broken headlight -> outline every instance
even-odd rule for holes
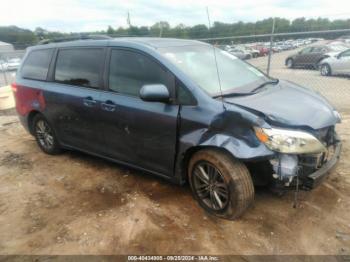
[[[275,128],[266,128],[254,127],[255,133],[258,139],[263,143],[270,149],[278,152],[292,154],[301,154],[318,153],[326,150],[325,146],[314,136],[309,133],[301,131],[283,129]]]

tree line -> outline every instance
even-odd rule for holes
[[[86,32],[79,34],[102,34],[109,35],[113,37],[130,36],[168,37],[195,39],[217,37],[234,36],[249,35],[266,34],[271,32],[273,22],[273,18],[268,18],[254,22],[243,22],[241,21],[233,23],[214,22],[210,30],[206,24],[199,24],[192,26],[188,26],[181,24],[171,27],[169,23],[165,21],[158,22],[151,26],[135,26],[131,25],[127,28],[123,27],[114,27],[111,25],[105,30],[86,33]],[[76,35],[80,33],[66,33],[49,31],[39,27],[32,31],[27,29],[23,29],[15,26],[0,26],[0,41],[11,43],[17,48],[23,48],[37,43],[41,40],[45,39],[64,38]],[[326,18],[309,19],[303,18],[298,18],[291,21],[283,18],[275,18],[275,32],[280,33],[297,32],[342,29],[350,29],[350,19],[346,19],[330,20]]]

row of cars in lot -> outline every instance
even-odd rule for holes
[[[264,56],[268,55],[271,48],[272,53],[277,53],[289,50],[300,49],[299,51],[287,56],[285,60],[285,65],[289,68],[305,68],[319,70],[322,76],[341,75],[350,75],[350,35],[348,36],[343,36],[336,40],[325,40],[322,38],[311,38],[279,41],[273,42],[272,46],[269,42],[259,42],[243,44],[222,45],[218,46],[220,48],[243,60]]]
[[[270,42],[258,42],[243,44],[221,45],[218,47],[230,53],[243,60],[269,55],[270,48],[273,53],[276,53],[288,50],[295,49],[324,39],[320,38],[309,38],[305,39],[291,39],[283,41],[277,41],[270,45]]]
[[[350,42],[343,39],[339,41],[331,41],[324,44],[320,44],[310,45],[291,55],[287,57],[285,61],[285,65],[289,68],[309,68],[319,70],[321,75],[325,76],[338,75],[350,75]]]

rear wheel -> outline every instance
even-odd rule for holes
[[[201,150],[194,155],[190,161],[188,171],[190,184],[194,197],[203,208],[210,213],[222,218],[230,219],[234,219],[238,217],[247,209],[254,199],[254,188],[252,180],[247,168],[244,164],[234,159],[226,153],[218,150]]]
[[[55,135],[55,133],[53,129],[43,115],[39,114],[37,114],[34,118],[32,124],[33,122],[33,126],[32,129],[38,145],[45,153],[54,155],[60,153],[61,149]]]
[[[321,67],[320,71],[322,76],[330,76],[331,74],[331,69],[329,65],[327,64],[322,64]]]
[[[293,59],[289,58],[288,60],[287,58],[286,65],[288,68],[293,68],[294,67],[294,63]]]

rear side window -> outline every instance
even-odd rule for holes
[[[104,52],[102,48],[83,48],[79,49],[78,48],[74,49],[66,49],[60,50],[57,57],[54,80],[57,82],[73,85],[82,86],[93,88],[98,88],[99,86],[101,73],[103,69],[102,62],[103,64],[103,54]]]
[[[46,49],[42,50],[36,50],[29,53],[28,56],[25,61],[21,70],[21,76],[24,78],[32,79],[37,80],[46,80],[50,62],[53,53],[53,49]]]
[[[109,89],[119,93],[138,97],[141,87],[146,84],[163,84],[169,89],[169,93],[173,96],[174,92],[173,93],[174,88],[175,78],[170,72],[168,72],[156,62],[150,58],[142,54],[135,52],[123,50],[112,50],[110,65],[109,82]]]

